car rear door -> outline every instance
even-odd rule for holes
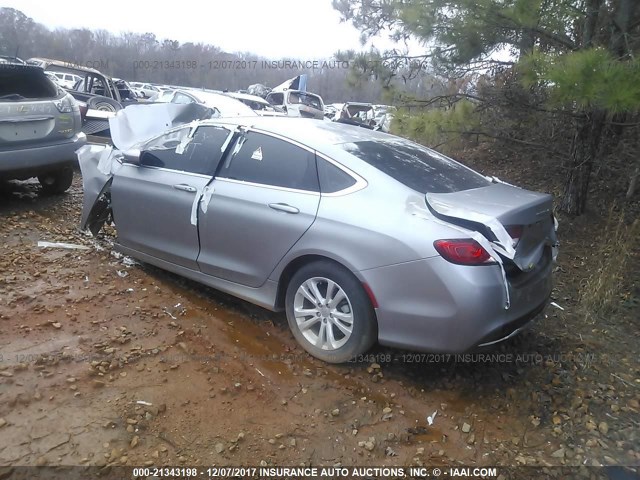
[[[201,215],[199,225],[201,247],[198,263],[202,272],[247,286],[257,287],[263,284],[278,263],[314,222],[320,201],[317,170],[314,152],[283,139],[257,132],[248,132],[237,139],[231,153],[224,160],[213,183],[213,193],[207,205],[207,212]]]
[[[142,148],[139,165],[126,164],[115,174],[111,190],[113,214],[118,231],[118,241],[122,245],[172,263],[194,269],[198,268],[196,260],[199,252],[199,243],[197,225],[197,203],[205,187],[211,180],[222,155],[220,147],[229,135],[229,129],[212,126],[201,126],[189,137],[190,127],[185,127],[164,135]]]

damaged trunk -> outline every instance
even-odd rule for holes
[[[534,269],[547,247],[553,247],[556,242],[554,223],[552,212],[552,196],[525,190],[502,183],[498,183],[485,187],[451,193],[427,194],[426,198],[428,207],[434,215],[444,221],[481,234],[495,247],[497,252],[506,260],[513,263],[519,270],[526,272]]]
[[[561,210],[572,215],[581,215],[585,211],[590,178],[594,163],[599,151],[606,119],[606,110],[593,110],[586,113],[584,117],[578,121],[572,144],[568,171],[560,206]]]

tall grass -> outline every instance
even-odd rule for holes
[[[640,220],[636,219],[630,224],[625,219],[624,212],[615,213],[612,208],[609,213],[608,220],[604,229],[600,234],[600,246],[597,250],[598,268],[581,284],[580,304],[588,320],[594,322],[599,318],[617,312],[625,300],[629,301],[628,295],[625,291],[629,284],[629,275],[638,275],[630,270],[632,265],[632,255],[636,255],[640,236]]]

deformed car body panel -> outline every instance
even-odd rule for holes
[[[523,271],[529,271],[538,263],[545,247],[556,244],[556,238],[552,210],[552,195],[528,191],[501,183],[486,187],[450,193],[426,193],[426,203],[440,218],[456,224],[456,219],[467,221],[462,227],[485,226],[493,236],[488,238],[502,255],[513,261]],[[514,240],[504,227],[512,225],[522,226],[522,233],[514,247]]]
[[[114,172],[121,166],[126,153],[131,150],[137,145],[149,140],[174,127],[207,118],[212,114],[212,110],[199,104],[156,104],[141,106],[131,106],[124,110],[119,111],[114,117],[109,119],[113,142],[115,147],[98,145],[86,145],[78,150],[77,155],[82,174],[84,194],[80,228],[85,229],[90,224],[94,224],[98,212],[93,208],[105,192],[105,187],[112,177]]]

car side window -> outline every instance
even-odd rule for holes
[[[164,168],[191,173],[213,176],[219,164],[223,154],[221,148],[231,132],[225,128],[214,126],[200,126],[194,133],[192,138],[184,144],[183,139],[187,138],[190,128],[186,127],[154,139],[144,147],[140,157],[140,165]]]
[[[219,171],[218,176],[220,177],[272,186],[317,192],[319,191],[319,184],[315,160],[315,154],[283,140],[255,132],[250,132],[238,139],[234,149],[236,153],[229,156]]]
[[[273,93],[268,95],[266,100],[272,105],[277,105],[275,106],[283,105],[284,103],[284,94],[282,93]]]
[[[317,163],[321,192],[324,193],[335,193],[353,186],[357,182],[354,178],[333,164],[321,158],[317,158]]]

